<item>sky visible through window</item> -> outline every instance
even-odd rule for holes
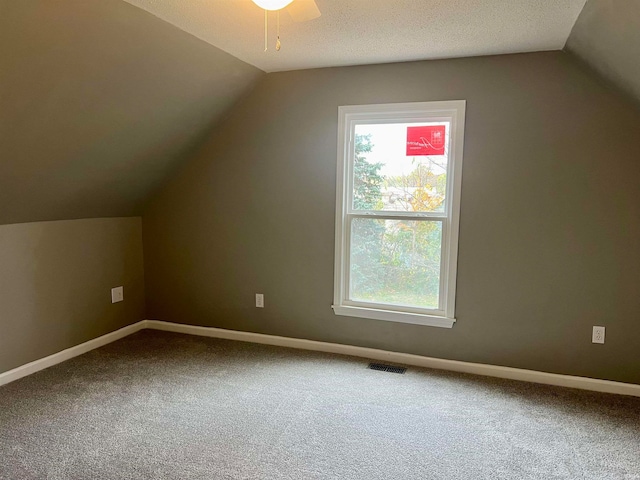
[[[360,124],[356,126],[356,135],[371,135],[373,147],[372,151],[364,155],[369,163],[383,163],[379,173],[383,176],[397,176],[409,174],[416,166],[416,161],[427,163],[431,162],[433,166],[433,174],[438,175],[446,173],[446,161],[448,154],[449,132],[449,122],[433,122],[423,123],[367,124]],[[407,127],[414,126],[428,126],[442,125],[446,127],[445,155],[441,155],[425,157],[406,157]]]

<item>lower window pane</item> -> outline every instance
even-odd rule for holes
[[[442,233],[442,222],[416,220],[355,218],[352,222],[350,262],[350,300],[437,309],[439,305],[439,297]]]

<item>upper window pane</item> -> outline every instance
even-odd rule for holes
[[[446,198],[446,176],[449,153],[449,122],[422,122],[420,123],[382,123],[360,124],[355,126],[352,206],[354,210],[399,211],[408,212],[443,212]]]

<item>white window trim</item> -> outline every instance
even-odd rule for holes
[[[339,106],[338,131],[336,213],[334,300],[333,308],[334,314],[381,320],[451,328],[455,322],[455,301],[462,170],[466,100],[373,105]],[[351,188],[346,180],[351,179],[350,170],[353,163],[352,143],[356,124],[380,121],[437,121],[443,119],[450,122],[449,170],[447,177],[447,194],[444,214],[436,213],[415,214],[407,212],[408,217],[440,219],[443,223],[441,283],[440,300],[441,309],[434,310],[350,301],[347,296],[349,259],[349,233],[345,228]]]

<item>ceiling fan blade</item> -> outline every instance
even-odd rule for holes
[[[295,22],[302,22],[312,20],[321,16],[321,13],[315,1],[316,0],[294,0],[286,9],[287,11]]]

